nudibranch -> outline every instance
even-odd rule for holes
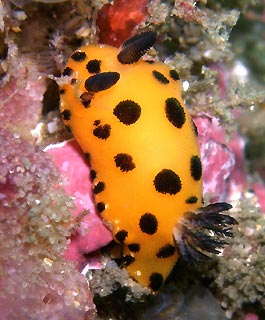
[[[122,248],[122,264],[136,281],[156,292],[160,289],[180,256],[190,264],[208,256],[207,252],[216,253],[226,242],[226,237],[232,236],[231,226],[237,222],[231,216],[220,213],[231,208],[229,204],[222,202],[203,207],[202,198],[202,168],[197,138],[197,130],[181,97],[181,83],[177,71],[160,62],[145,61],[141,58],[155,42],[157,33],[149,31],[134,36],[125,42],[120,49],[105,45],[90,45],[81,47],[72,54],[63,72],[64,82],[60,85],[61,111],[63,121],[81,147],[90,164],[96,208],[113,232],[114,239]]]

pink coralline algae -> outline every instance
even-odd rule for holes
[[[243,192],[247,187],[247,174],[244,167],[244,149],[245,143],[243,138],[238,134],[234,132],[230,141],[226,142],[226,138],[225,131],[219,123],[218,119],[206,115],[202,116],[194,117],[194,121],[198,129],[199,135],[199,140],[203,166],[204,195],[208,197],[210,201],[227,201],[227,202],[238,199]]]
[[[264,184],[257,182],[253,183],[248,181],[246,168],[245,167],[245,154],[244,156],[245,141],[238,133],[234,132],[228,142],[227,141],[225,131],[219,123],[218,119],[206,115],[195,117],[193,119],[198,129],[199,135],[198,135],[202,160],[203,166],[204,195],[212,202],[215,201],[232,201],[240,199],[245,190],[250,189],[254,190],[261,208],[264,213],[265,211],[265,202],[264,198],[265,190]]]
[[[79,269],[82,269],[87,261],[84,254],[93,252],[107,244],[112,240],[112,235],[109,229],[104,225],[102,220],[96,212],[92,194],[92,188],[90,178],[90,170],[88,164],[85,160],[82,151],[75,140],[72,140],[65,143],[49,146],[46,150],[49,154],[53,156],[55,165],[57,166],[63,175],[67,177],[65,189],[68,194],[74,197],[75,207],[73,214],[75,218],[80,220],[77,227],[74,230],[70,238],[70,242],[67,249],[66,254],[67,259],[71,260],[78,261],[79,265]],[[93,263],[97,262],[94,258]]]
[[[26,58],[22,56],[19,62],[15,61],[18,65],[16,70],[17,72],[16,77],[12,77],[3,85],[2,83],[0,90],[0,117],[1,125],[10,128],[14,131],[19,132],[24,137],[28,139],[32,139],[30,132],[36,125],[41,113],[43,94],[46,88],[45,79],[42,77],[36,77],[37,72],[34,66],[31,63],[30,72],[25,66],[30,63]]]
[[[219,124],[217,119],[206,116],[194,117],[194,121],[198,129],[201,155],[204,170],[203,172],[204,190],[204,194],[209,194],[212,201],[225,201],[229,191],[230,181],[229,181],[231,172],[235,165],[235,158],[233,152],[229,148],[224,145],[225,132]]]
[[[66,248],[68,237],[72,228],[68,206],[71,206],[71,202],[62,189],[58,171],[47,154],[33,147],[21,139],[19,135],[10,132],[4,129],[0,129],[0,152],[1,156],[0,169],[0,253],[0,282],[1,286],[0,301],[1,319],[6,320],[28,319],[37,320],[93,320],[95,315],[95,310],[92,298],[86,280],[76,269],[75,265],[64,258],[63,254]]]
[[[204,194],[209,194],[211,198],[211,201],[225,201],[229,188],[229,180],[231,171],[235,164],[234,154],[223,144],[224,138],[224,131],[218,124],[217,119],[202,116],[200,117],[195,117],[194,121],[198,129],[201,155],[202,159],[203,167]]]

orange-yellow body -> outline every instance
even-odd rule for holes
[[[181,84],[179,80],[170,78],[170,68],[162,63],[151,63],[141,60],[132,64],[121,64],[117,59],[118,49],[103,45],[82,46],[78,51],[84,53],[86,57],[80,62],[70,58],[65,69],[71,74],[60,87],[61,93],[61,110],[65,123],[72,132],[85,154],[89,154],[90,163],[94,173],[93,182],[95,189],[100,181],[101,187],[95,193],[95,200],[103,218],[112,229],[114,240],[122,245],[124,257],[131,257],[125,265],[130,275],[141,284],[156,291],[168,276],[178,258],[173,239],[173,229],[187,211],[192,211],[201,206],[202,184],[198,145],[193,123],[181,97]],[[97,73],[110,71],[119,73],[120,77],[116,84],[105,90],[90,94],[85,87],[85,80]],[[140,114],[137,120],[130,124],[123,123],[114,111],[119,102],[130,100],[140,105]],[[166,114],[166,101],[173,98],[183,107],[182,124],[174,125]],[[162,190],[158,191],[155,180],[158,173],[165,170],[175,173],[180,178],[168,183],[162,179]],[[115,155],[129,155],[129,170],[123,170],[115,161]],[[100,60],[100,72],[89,73],[85,65],[91,60]],[[154,70],[162,74],[169,82],[164,84],[154,76]],[[85,107],[80,98],[86,92],[86,101],[90,95],[91,99]],[[95,135],[95,129],[99,126],[104,133],[103,138]],[[147,213],[155,217],[155,224],[148,214],[141,222],[141,217]],[[179,107],[176,114],[172,111],[175,118],[181,113]]]

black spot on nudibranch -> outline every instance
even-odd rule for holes
[[[71,76],[72,72],[73,74],[73,69],[69,68],[71,67],[66,67],[63,71],[62,75],[65,76]]]
[[[120,78],[120,74],[116,72],[103,72],[92,76],[85,80],[85,87],[87,91],[92,92],[98,92],[109,89],[110,88],[116,84]]]
[[[154,76],[156,79],[157,80],[162,84],[168,84],[169,82],[169,80],[161,73],[159,71],[153,70],[152,72]]]
[[[146,213],[142,215],[139,222],[139,225],[142,232],[147,234],[152,235],[157,232],[158,224],[157,218],[152,214],[150,213]]]
[[[102,193],[100,192],[104,191],[105,187],[105,183],[101,181],[99,182],[95,185],[93,189],[93,193],[95,194]]]
[[[85,92],[80,95],[80,99],[84,107],[87,108],[90,106],[91,99],[93,98],[93,94],[92,94],[88,92]]]
[[[171,97],[173,98],[168,98],[166,101],[166,116],[168,119],[175,127],[180,128],[182,127],[185,122],[186,119],[185,112],[179,101],[175,98]]]
[[[173,256],[175,254],[176,248],[173,246],[169,244],[166,244],[166,245],[160,248],[156,254],[157,257],[160,258],[167,258]]]
[[[86,69],[87,69],[89,73],[99,73],[100,71],[100,67],[101,61],[96,59],[92,60],[90,60],[86,65]]]
[[[65,89],[60,89],[59,91],[60,95],[65,94]]]
[[[135,102],[131,100],[123,100],[125,101],[121,101],[114,109],[113,113],[119,120],[121,122],[126,125],[130,125],[134,123],[139,119],[141,112],[141,107]]]
[[[136,253],[140,251],[140,244],[134,243],[130,244],[129,243],[128,247],[130,251]]]
[[[149,287],[154,291],[158,291],[161,287],[163,283],[163,278],[162,274],[158,273],[152,273],[149,278]]]
[[[123,48],[120,52],[117,57],[118,61],[123,64],[130,64],[138,61],[153,44],[155,43],[156,39],[156,33],[152,31],[146,31],[148,32],[143,32],[132,37],[125,41],[122,46]]]
[[[134,262],[135,262],[135,258],[129,255],[124,256],[122,257],[121,261],[123,265],[124,266],[128,266]]]
[[[61,116],[62,114],[63,120],[68,121],[70,120],[71,116],[71,111],[67,109],[66,108],[63,112],[62,110]]]
[[[114,158],[115,163],[117,168],[118,168],[123,172],[127,172],[132,170],[135,168],[135,164],[134,164],[132,156],[128,154],[122,153],[118,153]]]
[[[99,125],[101,121],[97,119],[98,120],[95,120],[93,124],[94,126],[98,126]]]
[[[87,152],[85,153],[84,154],[85,159],[89,162],[91,161],[91,157],[90,153]]]
[[[160,193],[173,195],[177,193],[181,190],[181,185],[182,187],[181,181],[178,175],[173,171],[169,169],[162,169],[156,176],[154,180],[154,184],[156,191],[160,192]]]
[[[77,51],[73,53],[71,57],[75,62],[81,62],[85,60],[86,58],[87,57],[85,52],[79,51]]]
[[[178,81],[180,79],[179,75],[177,71],[172,69],[172,70],[169,71],[170,76],[174,81]]]
[[[184,201],[188,204],[192,204],[197,203],[198,199],[196,196],[192,196],[188,198]]]
[[[92,169],[90,172],[90,179],[93,181],[96,177],[96,171]]]
[[[190,167],[191,175],[192,176],[194,180],[200,180],[202,175],[202,168],[201,161],[199,157],[199,156],[196,155],[191,157]]]
[[[96,127],[93,131],[93,135],[98,138],[101,139],[106,139],[110,136],[111,130],[111,126],[107,124],[103,125],[101,125]]]
[[[121,230],[117,232],[115,236],[116,240],[120,242],[121,243],[123,243],[128,235],[128,232],[125,230]]]
[[[195,136],[198,137],[198,130],[196,125],[192,119],[192,125]]]
[[[99,213],[103,212],[105,209],[105,203],[101,202],[100,202],[96,204],[96,207]]]

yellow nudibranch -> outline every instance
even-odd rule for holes
[[[156,32],[149,31],[134,36],[125,42],[121,49],[103,45],[90,45],[82,47],[72,54],[63,72],[64,84],[60,84],[61,112],[65,124],[80,145],[91,166],[91,176],[97,209],[112,230],[114,239],[122,248],[122,264],[133,278],[141,284],[148,287],[154,292],[159,290],[180,256],[191,263],[207,257],[206,252],[216,253],[226,242],[224,238],[232,235],[230,225],[237,223],[232,217],[219,213],[232,207],[227,203],[218,203],[202,208],[202,169],[199,152],[196,128],[181,97],[181,85],[178,73],[163,63],[140,60],[141,56],[153,45],[156,39]]]

